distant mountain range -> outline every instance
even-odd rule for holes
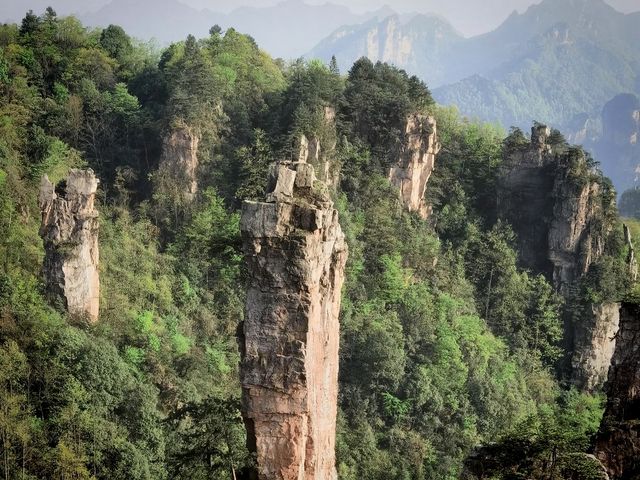
[[[543,0],[540,4],[532,6],[522,14],[514,13],[494,31],[467,39],[461,37],[444,18],[420,15],[405,17],[394,16],[353,26],[341,27],[311,50],[306,56],[328,60],[334,54],[344,69],[360,56],[393,63],[423,78],[432,89],[437,100],[444,104],[456,104],[463,113],[507,125],[527,126],[535,118],[561,126],[567,125],[583,113],[596,114],[606,102],[619,93],[640,91],[640,13],[623,15],[601,0]]]
[[[395,14],[380,20],[376,19],[357,25],[340,27],[307,54],[308,58],[320,58],[326,61],[335,55],[341,69],[348,69],[358,58],[367,57],[374,61],[380,61],[395,64],[428,81],[429,85],[446,83],[448,76],[447,67],[447,55],[458,45],[464,43],[464,38],[443,18],[432,15],[399,15]]]

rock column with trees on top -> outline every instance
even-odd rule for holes
[[[401,201],[407,210],[418,213],[423,219],[427,218],[432,210],[425,200],[425,194],[428,182],[434,170],[436,156],[441,148],[437,135],[436,122],[433,117],[419,114],[412,114],[406,120],[404,131],[404,138],[400,149],[398,161],[390,170],[389,179],[393,185],[399,188]]]

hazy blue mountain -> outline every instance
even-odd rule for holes
[[[381,61],[398,65],[433,82],[439,83],[446,73],[443,67],[446,63],[445,57],[452,48],[463,41],[463,37],[443,18],[433,15],[414,15],[393,15],[381,20],[375,19],[360,25],[345,26],[336,30],[306,55],[310,58],[320,58],[328,61],[334,54],[341,69],[348,69],[355,59],[365,56],[374,61]]]
[[[153,38],[162,43],[167,43],[185,38],[189,33],[200,37],[206,35],[210,27],[219,22],[223,15],[218,15],[206,10],[197,10],[177,0],[112,0],[107,4],[94,12],[82,16],[81,20],[88,25],[98,27],[105,27],[111,24],[116,24],[121,26],[133,36],[145,40]]]
[[[286,0],[274,6],[261,8],[249,7],[239,8],[230,13],[220,24],[224,27],[233,27],[254,37],[260,46],[274,56],[285,58],[295,58],[301,56],[315,45],[330,32],[345,23],[366,22],[373,18],[382,18],[394,12],[387,6],[373,12],[359,15],[354,13],[347,7],[331,3],[327,3],[320,5],[309,5],[299,0]]]
[[[94,11],[107,4],[109,0],[84,0],[80,1],[76,0],[2,0],[0,3],[0,22],[19,22],[24,16],[26,12],[30,9],[37,13],[43,12],[47,7],[52,6],[58,14],[63,15],[75,14],[78,15]]]
[[[589,120],[594,127],[590,135],[586,136],[584,143],[601,163],[602,168],[606,175],[611,178],[619,193],[623,193],[627,189],[640,186],[640,99],[638,95],[630,93],[618,94],[607,102],[596,117]]]
[[[545,0],[520,14],[515,12],[494,31],[463,40],[447,22],[436,17],[417,16],[411,21],[401,21],[397,17],[338,29],[320,43],[308,54],[327,60],[334,54],[343,66],[363,55],[390,62],[422,77],[434,91],[434,95],[440,103],[457,105],[464,114],[505,124],[527,126],[532,117],[564,127],[581,114],[597,115],[604,103],[619,93],[633,91],[638,88],[640,73],[640,13],[623,15],[601,0]]]
[[[598,111],[604,103],[620,92],[634,91],[640,74],[640,50],[637,46],[640,39],[640,14],[621,14],[600,0],[546,0],[521,14],[513,14],[497,31],[462,42],[449,56],[451,63],[446,70],[455,83],[433,90],[439,102],[457,104],[463,112],[489,120],[499,121],[506,125],[525,125],[530,118],[537,118],[564,127],[578,115]]]

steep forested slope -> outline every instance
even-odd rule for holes
[[[583,450],[601,415],[600,397],[561,389],[555,367],[562,356],[561,301],[546,277],[520,268],[513,229],[496,219],[496,188],[505,154],[524,140],[517,131],[503,143],[504,133],[490,126],[462,121],[455,112],[437,107],[424,83],[391,66],[360,59],[344,77],[319,62],[281,64],[262,52],[251,38],[230,30],[197,40],[192,36],[157,53],[136,45],[119,26],[87,31],[75,18],[59,18],[50,9],[40,17],[28,13],[20,25],[0,26],[0,465],[5,478],[143,479],[232,478],[253,461],[245,446],[245,431],[238,412],[239,393],[237,329],[243,317],[246,273],[242,262],[238,210],[240,201],[264,196],[269,163],[298,156],[301,135],[318,141],[338,175],[332,192],[350,251],[341,317],[340,391],[337,454],[340,479],[457,478],[474,446],[496,442],[502,458],[513,456],[511,440],[528,445],[531,461],[519,467],[541,478],[560,466],[545,459]],[[42,175],[59,185],[73,167],[93,169],[101,181],[98,196],[101,291],[99,319],[94,324],[47,299],[41,274],[43,254],[37,196]],[[406,211],[388,179],[409,114],[434,114],[443,148],[427,195],[435,210],[429,221]],[[335,111],[335,129],[325,127],[329,111]],[[175,176],[175,160],[188,167]],[[612,246],[611,262],[624,256]]]

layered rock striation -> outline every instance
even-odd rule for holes
[[[337,478],[335,463],[335,437],[338,379],[339,311],[347,249],[336,211],[327,193],[327,185],[317,180],[313,165],[305,162],[286,162],[272,166],[266,202],[244,202],[241,224],[249,281],[243,332],[240,340],[242,353],[241,378],[243,390],[243,414],[247,428],[249,446],[257,455],[257,477],[263,480],[329,480]]]
[[[100,287],[99,278],[98,213],[94,204],[98,181],[92,170],[80,170],[72,169],[66,179],[55,186],[44,176],[40,185],[39,204],[42,215],[40,234],[43,239],[45,251],[43,270],[47,293],[51,301],[64,307],[70,314],[86,318],[92,322],[98,320]]]
[[[418,213],[423,219],[427,218],[432,210],[425,200],[425,194],[428,182],[435,167],[436,156],[440,150],[440,144],[438,140],[436,122],[433,117],[419,114],[413,114],[408,117],[405,124],[403,141],[399,153],[398,163],[389,170],[389,181],[400,190],[400,199],[407,210]]]
[[[603,464],[612,479],[640,479],[640,304],[623,303],[620,312],[620,328],[607,382],[607,404],[602,423],[595,442],[595,455]]]

